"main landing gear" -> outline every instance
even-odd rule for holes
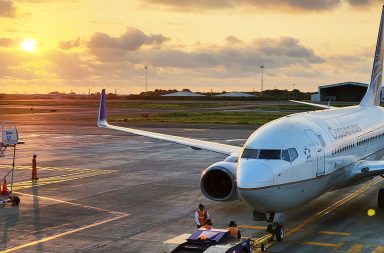
[[[378,206],[380,209],[384,209],[384,188],[380,188],[380,189],[378,193]]]
[[[271,241],[273,240],[276,235],[276,241],[282,241],[285,235],[283,223],[284,219],[284,214],[282,213],[271,213],[270,213],[268,218],[267,216],[267,221],[270,223],[272,223],[267,226],[267,233],[271,233],[272,234]]]

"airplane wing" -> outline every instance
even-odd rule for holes
[[[384,160],[381,160],[377,161],[362,161],[357,164],[353,170],[352,175],[354,179],[359,179],[368,178],[384,174]]]
[[[326,105],[313,103],[300,101],[293,100],[289,100],[289,101],[302,104],[313,106],[325,109],[336,109],[337,107]]]
[[[102,128],[107,128],[115,130],[121,131],[152,138],[184,145],[189,146],[194,149],[201,150],[201,149],[227,155],[240,155],[241,147],[237,146],[229,145],[213,142],[200,140],[189,138],[177,136],[158,133],[136,129],[123,127],[112,125],[107,122],[106,115],[106,98],[105,89],[103,89],[101,94],[97,125]]]

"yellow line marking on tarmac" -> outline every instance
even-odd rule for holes
[[[243,225],[239,225],[236,227],[246,229],[255,229],[262,230],[266,230],[267,227],[265,226],[259,226]]]
[[[292,229],[285,233],[285,238],[286,238],[299,231],[309,224],[313,223],[321,218],[327,214],[331,211],[341,206],[367,190],[374,185],[382,181],[383,179],[384,178],[379,178],[374,180],[368,184],[358,189],[354,192],[348,195],[336,202],[330,206],[324,209],[311,217],[307,219],[302,223],[292,228]],[[277,241],[274,241],[267,244],[267,248],[271,247],[277,243]]]
[[[364,245],[362,244],[354,244],[354,246],[353,244],[347,252],[348,253],[357,253],[361,252],[364,247]]]
[[[353,234],[348,232],[344,232],[328,231],[320,231],[317,233],[331,235],[346,236],[350,236]]]
[[[71,172],[75,171],[75,173],[66,174],[62,175],[57,175],[44,178],[40,178],[39,180],[34,181],[30,180],[21,182],[14,183],[13,188],[13,190],[18,190],[35,187],[40,186],[49,185],[47,184],[59,183],[84,178],[95,176],[103,175],[113,173],[118,171],[116,170],[105,170],[97,169],[93,170],[87,169],[80,169],[62,168],[56,167],[54,170],[60,171],[58,170],[71,171]],[[54,167],[49,167],[52,168]]]
[[[180,235],[165,241],[162,243],[171,244],[181,244],[185,242],[186,242],[186,240],[192,235],[190,234],[182,234]]]
[[[375,248],[371,253],[384,253],[384,246],[379,246]]]
[[[90,171],[97,170],[99,169],[94,169],[80,168],[82,169],[77,168],[73,168],[57,167],[50,167],[52,166],[42,167],[38,166],[38,171],[41,170],[45,170],[49,171],[53,170],[62,171],[80,171],[78,170],[85,171]],[[14,167],[16,168],[14,169],[19,170],[32,170],[32,167],[30,166],[20,166],[18,165]],[[12,167],[13,166],[0,165],[0,170],[3,169],[11,169]]]
[[[314,242],[313,242],[302,242],[302,244],[315,246],[328,247],[335,247],[339,246],[339,244],[331,243]]]

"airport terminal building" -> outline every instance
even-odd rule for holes
[[[367,89],[368,84],[364,83],[354,82],[344,82],[340,83],[318,86],[318,93],[311,96],[312,101],[332,101],[353,102],[360,102],[363,97]],[[383,91],[381,95],[381,100],[384,101]]]

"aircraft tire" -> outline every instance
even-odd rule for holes
[[[384,188],[380,188],[378,195],[378,206],[380,209],[384,209]]]
[[[277,225],[276,230],[276,238],[278,242],[282,241],[284,237],[284,227],[281,225]]]

